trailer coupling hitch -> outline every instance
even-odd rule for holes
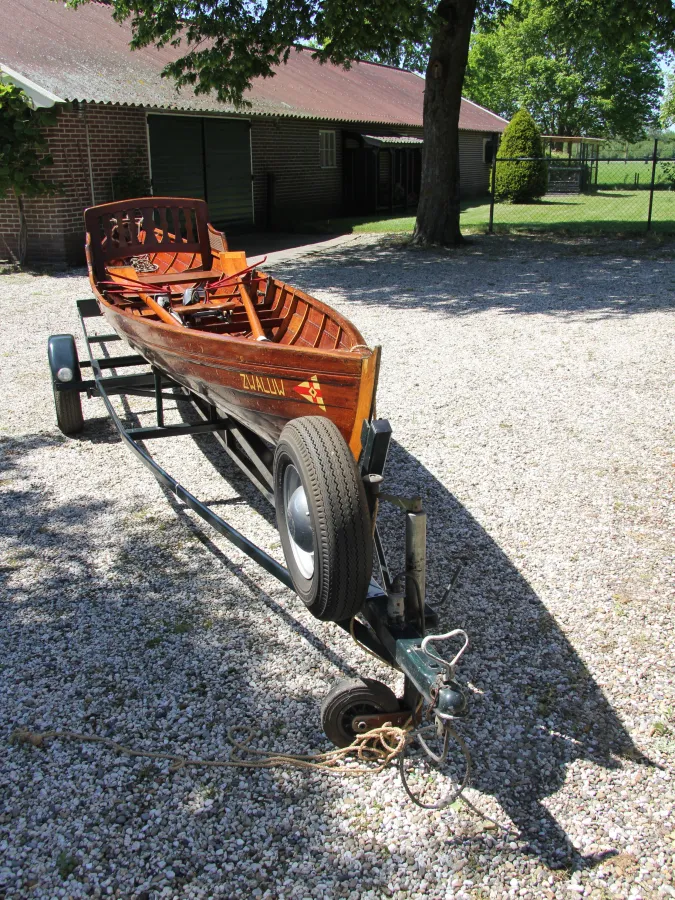
[[[428,703],[427,716],[433,719],[425,725],[416,714],[413,729],[409,734],[399,760],[399,770],[404,789],[413,802],[425,809],[443,809],[455,802],[462,794],[470,779],[471,759],[467,745],[453,727],[452,720],[466,714],[468,706],[464,691],[455,678],[456,667],[469,645],[468,634],[462,629],[455,629],[447,633],[400,641],[401,652],[397,659],[406,676]],[[433,645],[454,638],[462,638],[462,645],[451,660],[446,659]],[[450,751],[454,743],[455,747],[452,757]]]
[[[404,673],[415,686],[423,698],[428,702],[430,710],[437,719],[443,721],[464,716],[468,709],[466,694],[454,676],[456,667],[469,645],[468,634],[462,629],[455,629],[445,634],[435,635],[428,635],[423,638],[397,640],[397,662]],[[452,660],[448,660],[433,648],[432,644],[459,637],[464,641]]]

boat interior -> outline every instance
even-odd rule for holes
[[[368,350],[359,332],[348,321],[321,302],[249,265],[244,251],[230,251],[224,234],[208,224],[206,203],[200,200],[150,197],[144,199],[109,203],[86,210],[87,256],[92,284],[104,301],[127,315],[225,337],[336,351]]]

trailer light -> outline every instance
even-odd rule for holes
[[[56,374],[59,381],[64,382],[69,382],[73,380],[73,372],[71,368],[64,366],[59,369]]]

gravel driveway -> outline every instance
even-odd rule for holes
[[[2,593],[0,643],[0,897],[291,898],[675,897],[675,744],[672,459],[675,261],[639,246],[550,245],[484,237],[457,253],[417,252],[361,236],[327,250],[276,257],[270,268],[345,312],[384,353],[377,410],[395,429],[388,487],[423,496],[429,515],[428,597],[438,599],[461,558],[467,563],[454,594],[441,611],[442,626],[467,628],[473,643],[459,672],[472,686],[472,713],[461,729],[473,751],[475,767],[470,798],[482,811],[515,829],[505,835],[462,805],[439,814],[422,811],[406,800],[395,770],[360,779],[302,771],[185,769],[170,775],[166,763],[120,757],[96,745],[54,741],[45,749],[9,743],[18,726],[91,731],[142,747],[213,758],[228,755],[227,729],[236,724],[254,725],[259,746],[292,751],[328,749],[319,726],[318,705],[334,679],[359,673],[396,685],[396,676],[359,651],[336,626],[315,621],[296,598],[171,499],[121,445],[98,400],[83,401],[87,424],[82,437],[67,440],[56,430],[45,351],[49,333],[77,331],[74,300],[89,294],[81,271],[55,276],[10,275],[0,278],[0,533]],[[274,555],[281,553],[271,511],[208,439],[183,438],[151,447],[168,470]],[[402,529],[398,514],[384,512],[384,538],[393,556],[400,558]],[[149,404],[137,397],[119,411],[149,424]]]

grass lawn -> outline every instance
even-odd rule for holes
[[[652,161],[629,160],[625,161],[600,161],[598,166],[597,183],[598,188],[608,187],[613,188],[625,186],[629,188],[634,186],[637,182],[641,188],[648,188],[651,181]],[[655,174],[655,184],[668,184],[667,167],[661,162],[657,162]]]
[[[495,232],[514,231],[554,231],[619,233],[630,231],[645,232],[650,192],[639,190],[600,190],[593,194],[550,196],[534,204],[495,204],[494,227]],[[339,218],[311,223],[311,231],[330,233],[412,233],[415,221],[414,215],[401,217],[382,215],[380,216]],[[675,191],[655,191],[654,196],[652,218],[652,230],[675,233]],[[461,228],[467,233],[487,231],[489,219],[489,202],[482,201],[464,204],[461,215]]]

